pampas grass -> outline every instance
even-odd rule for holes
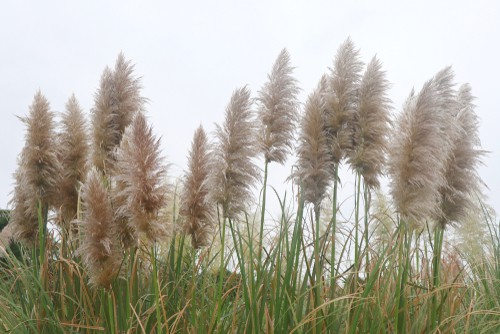
[[[325,76],[323,77],[315,91],[309,95],[305,107],[305,112],[301,121],[301,130],[299,140],[299,145],[297,150],[298,160],[298,170],[295,177],[297,183],[301,185],[301,192],[305,202],[313,203],[315,207],[319,211],[321,202],[325,195],[331,179],[332,164],[331,163],[328,144],[327,134],[324,127],[323,111],[325,107],[325,103],[323,93]]]
[[[389,84],[382,69],[382,64],[375,56],[368,65],[361,81],[358,96],[358,110],[354,115],[352,124],[354,148],[348,152],[348,161],[354,170],[361,174],[367,186],[371,188],[379,188],[379,178],[382,174],[385,165],[385,161],[388,148],[388,142],[390,130],[390,100],[387,96]]]
[[[160,155],[160,140],[155,138],[151,126],[149,126],[143,113],[139,112],[135,116],[131,124],[126,130],[119,148],[116,154],[117,161],[115,175],[116,180],[121,186],[121,190],[115,194],[119,204],[117,211],[124,217],[128,217],[128,223],[139,235],[143,235],[151,242],[164,238],[167,233],[166,223],[160,219],[160,211],[165,207],[167,189],[165,184],[166,168]]]
[[[273,66],[272,71],[268,76],[268,80],[259,92],[257,100],[258,104],[258,113],[260,124],[259,137],[260,149],[262,150],[266,162],[270,162],[275,161],[281,164],[285,163],[287,156],[293,148],[293,135],[298,115],[299,103],[297,97],[299,90],[296,79],[292,76],[293,68],[290,64],[290,57],[287,49],[282,49]]]
[[[45,204],[49,202],[53,203],[54,198],[56,194],[56,179],[59,168],[59,163],[57,157],[54,115],[50,108],[48,101],[39,90],[35,95],[27,117],[21,118],[27,127],[25,147],[21,156],[21,163],[26,181],[33,189],[38,200]]]
[[[107,288],[109,288],[114,279],[117,277],[122,258],[119,251],[118,244],[113,228],[113,210],[111,206],[110,197],[102,175],[96,168],[90,170],[86,180],[82,187],[83,215],[83,219],[77,222],[81,228],[83,236],[78,252],[82,257],[83,263],[88,273],[91,284]]]
[[[333,162],[337,164],[344,158],[347,149],[351,149],[353,145],[352,138],[352,128],[350,124],[357,107],[357,93],[359,86],[363,64],[360,58],[359,51],[349,37],[338,49],[334,62],[334,66],[331,70],[329,81],[329,85],[326,97],[326,125]]]
[[[12,208],[10,216],[10,223],[12,230],[12,236],[17,240],[28,246],[32,245],[35,243],[38,232],[38,226],[37,207],[38,203],[34,194],[33,188],[27,183],[27,179],[24,173],[24,169],[22,165],[20,165],[14,175],[15,179],[15,186],[10,204]]]
[[[58,190],[57,203],[57,208],[60,213],[59,221],[66,225],[72,220],[76,218],[78,206],[79,189],[80,185],[85,179],[88,168],[88,159],[89,147],[87,130],[87,126],[83,112],[75,96],[73,94],[66,103],[66,109],[62,116],[61,123],[62,127],[61,132],[57,137],[58,143],[58,158],[61,165],[61,169],[59,173],[57,185]]]
[[[191,147],[188,158],[188,170],[183,180],[183,188],[180,211],[180,215],[184,217],[184,229],[187,234],[191,236],[191,240],[192,246],[196,249],[202,246],[206,246],[209,242],[215,220],[213,205],[209,200],[209,187],[207,182],[209,175],[209,148],[208,139],[202,126],[195,131]]]
[[[427,219],[432,219],[439,216],[440,189],[446,186],[447,182],[444,173],[447,160],[451,151],[452,143],[450,135],[450,110],[445,109],[450,106],[452,80],[451,69],[447,68],[425,83],[418,95],[411,93],[403,108],[403,112],[399,115],[390,150],[389,167],[391,178],[391,193],[397,210],[406,222],[419,225]]]
[[[25,145],[18,159],[18,166],[15,176],[16,184],[11,204],[13,206],[12,221],[13,236],[27,245],[33,245],[39,230],[37,208],[41,210],[44,225],[46,225],[49,206],[53,204],[57,195],[56,187],[57,177],[60,167],[56,152],[54,115],[46,98],[39,90],[35,95],[27,116],[21,119],[26,125]]]
[[[134,76],[133,71],[134,67],[129,62],[125,60],[123,54],[120,53],[117,59],[114,71],[108,68],[105,69],[101,77],[100,86],[95,96],[94,108],[92,110],[92,161],[93,165],[103,172],[108,173],[113,169],[115,160],[114,151],[119,145],[125,129],[130,123],[137,112],[142,110],[145,99],[141,97],[140,92],[141,89],[140,80]]]
[[[349,39],[339,50],[332,76],[324,76],[307,100],[300,126],[297,169],[293,169],[293,194],[275,195],[280,207],[265,211],[266,166],[279,156],[273,148],[266,157],[261,206],[249,205],[260,170],[252,163],[261,152],[249,89],[236,89],[227,107],[225,122],[216,129],[215,142],[209,144],[202,127],[196,131],[189,156],[189,167],[180,187],[164,187],[165,168],[159,153],[159,143],[141,111],[135,109],[140,98],[125,99],[136,84],[126,85],[132,72],[123,59],[103,76],[99,100],[108,109],[93,113],[93,127],[102,126],[101,139],[112,139],[102,152],[101,166],[90,168],[78,198],[78,247],[44,216],[51,197],[27,175],[38,171],[27,158],[41,148],[30,142],[20,154],[10,223],[31,249],[20,247],[15,256],[11,245],[0,263],[0,331],[44,333],[90,332],[123,333],[206,333],[267,332],[312,333],[332,332],[345,333],[499,333],[500,227],[485,203],[472,208],[470,199],[482,190],[476,169],[482,158],[470,88],[466,85],[455,91],[451,69],[443,70],[425,84],[420,92],[411,94],[397,120],[390,148],[391,203],[376,187],[384,162],[384,126],[388,126],[386,84],[378,59],[369,63],[363,79],[360,75],[357,53]],[[68,189],[75,190],[74,183],[83,178],[84,146],[84,137],[67,109],[58,143],[57,157],[61,159]],[[339,179],[339,166],[345,155],[356,175],[354,197],[348,194],[352,179]],[[451,244],[444,227],[460,222],[461,233],[471,234]],[[174,236],[155,243],[170,226],[173,221]],[[219,233],[211,233],[213,218],[219,218]],[[332,129],[332,110],[338,111],[337,128]],[[332,141],[336,142],[340,153],[332,159]],[[68,101],[68,109],[77,110],[75,98]],[[370,210],[370,194],[380,194]],[[429,223],[417,231],[408,224]],[[481,208],[486,226],[478,224]],[[337,202],[337,192],[350,203]],[[296,202],[295,183],[301,184]],[[364,200],[360,196],[364,176]],[[364,217],[358,214],[364,201]],[[210,238],[206,248],[196,249]],[[365,222],[364,229],[358,230],[362,218]],[[478,242],[462,245],[475,237]],[[272,85],[268,82],[261,93]]]
[[[251,197],[251,190],[254,182],[258,180],[260,174],[259,169],[252,160],[257,155],[257,149],[255,144],[256,130],[253,113],[251,106],[250,92],[247,86],[234,91],[227,107],[223,126],[216,125],[216,134],[217,141],[212,149],[211,154],[213,158],[210,181],[211,193],[213,200],[222,206],[224,217],[233,220],[246,211],[248,201]]]
[[[483,183],[478,174],[477,169],[482,162],[481,159],[486,152],[480,149],[480,141],[478,132],[479,124],[477,116],[474,110],[473,98],[470,87],[467,83],[459,87],[456,99],[457,104],[455,109],[451,110],[454,123],[458,129],[452,133],[452,147],[449,160],[447,161],[445,173],[446,182],[446,186],[441,189],[441,213],[440,224],[443,227],[452,222],[459,222],[465,220],[470,212],[478,211],[475,197],[481,197],[481,186]]]

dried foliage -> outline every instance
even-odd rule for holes
[[[100,87],[95,95],[94,107],[92,111],[92,163],[100,170],[106,173],[113,169],[115,159],[114,152],[115,148],[119,145],[125,129],[130,123],[137,112],[143,109],[143,105],[146,101],[140,94],[141,87],[139,79],[135,77],[133,71],[135,67],[125,60],[124,56],[120,53],[116,62],[114,71],[108,68],[105,69],[101,77]]]
[[[60,213],[59,221],[63,223],[65,227],[72,220],[76,218],[80,185],[85,179],[88,168],[88,158],[89,148],[87,126],[83,112],[75,96],[73,94],[66,103],[66,109],[62,116],[61,124],[62,126],[61,132],[58,136],[58,157],[61,167],[57,181],[58,196],[56,205]]]
[[[166,193],[167,189],[165,185],[166,167],[160,154],[160,140],[155,138],[151,126],[148,126],[146,119],[142,112],[138,112],[134,118],[132,123],[126,130],[119,148],[116,154],[117,159],[115,177],[121,188],[116,194],[117,210],[120,216],[128,218],[128,223],[140,234],[144,234],[149,242],[161,239],[166,236],[166,224],[159,219],[160,210],[164,208],[166,199]]]
[[[212,151],[213,162],[211,169],[212,173],[210,178],[211,196],[215,202],[221,204],[225,218],[235,219],[245,210],[248,199],[251,198],[251,188],[255,181],[259,179],[259,170],[252,160],[256,155],[257,151],[255,143],[256,131],[253,113],[251,108],[250,91],[244,87],[234,91],[226,110],[224,126],[216,125],[216,134],[217,142]]]
[[[363,64],[360,59],[359,52],[349,37],[339,48],[336,55],[333,68],[330,75],[326,101],[326,125],[333,162],[337,164],[344,158],[347,149],[352,149],[353,145],[352,132],[353,130],[351,124],[352,120],[357,108],[358,91]]]
[[[82,187],[83,213],[83,219],[77,222],[81,228],[83,235],[78,252],[82,256],[83,263],[88,272],[91,284],[107,288],[109,288],[112,282],[118,274],[122,258],[117,244],[118,244],[113,228],[113,213],[107,188],[103,183],[102,176],[100,172],[93,168],[89,172],[86,180]]]
[[[378,178],[382,174],[385,163],[388,146],[388,138],[390,131],[390,106],[391,102],[387,95],[389,84],[385,77],[385,73],[382,69],[382,64],[375,56],[368,65],[360,84],[358,96],[358,111],[353,115],[352,122],[354,148],[347,152],[348,161],[353,169],[360,173],[363,177],[366,185],[372,188],[379,188],[379,183]]]
[[[313,203],[317,209],[320,207],[321,201],[324,197],[331,178],[332,164],[330,156],[327,135],[324,125],[323,113],[325,101],[322,93],[325,77],[323,77],[317,88],[308,98],[305,107],[305,113],[301,122],[301,130],[299,140],[299,144],[297,152],[298,156],[298,170],[294,176],[297,183],[301,185],[303,198],[305,202]]]
[[[205,246],[209,243],[215,220],[213,205],[209,200],[209,186],[207,182],[209,175],[209,145],[206,133],[201,125],[194,133],[192,144],[188,159],[188,170],[183,180],[183,189],[181,203],[180,214],[184,219],[184,229],[187,234],[191,235],[191,240],[192,244],[195,249]]]
[[[452,150],[446,166],[445,175],[447,183],[445,187],[441,189],[441,207],[442,215],[440,219],[440,223],[443,228],[448,223],[466,220],[469,212],[473,212],[477,210],[474,198],[480,196],[482,182],[477,171],[485,152],[479,149],[481,145],[478,132],[479,122],[474,110],[473,98],[469,84],[464,84],[459,89],[457,95],[457,102],[456,109],[451,110],[454,122],[459,130],[452,132]]]
[[[440,189],[446,187],[447,183],[444,172],[452,146],[452,137],[449,132],[454,130],[450,125],[452,121],[450,111],[454,107],[453,90],[453,74],[450,68],[446,68],[425,84],[418,95],[410,94],[397,121],[397,125],[393,135],[390,153],[389,170],[392,178],[391,183],[391,193],[397,209],[404,220],[411,224],[418,224],[427,219],[434,219],[440,216],[439,203],[441,198]]]
[[[272,71],[268,76],[268,80],[260,92],[258,98],[258,114],[260,122],[259,140],[260,148],[264,154],[266,162],[270,162],[275,161],[281,164],[285,163],[287,156],[293,148],[294,131],[296,122],[298,118],[298,113],[299,103],[297,97],[299,90],[296,79],[292,76],[293,68],[290,64],[290,56],[286,49],[283,49],[274,63]]]

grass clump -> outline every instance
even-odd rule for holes
[[[113,70],[105,69],[96,96],[88,134],[76,98],[71,96],[58,133],[48,101],[38,92],[25,120],[27,127],[26,144],[20,156],[7,230],[22,243],[16,255],[8,246],[0,266],[0,333],[436,333],[499,333],[500,327],[500,225],[481,197],[482,184],[476,169],[485,153],[480,149],[477,118],[469,85],[456,89],[451,68],[445,68],[406,99],[402,112],[393,117],[382,63],[375,57],[367,64],[364,76],[360,53],[349,38],[340,46],[331,71],[323,76],[300,112],[298,82],[293,76],[288,51],[282,50],[255,102],[246,86],[234,91],[228,104],[224,124],[216,126],[213,143],[201,125],[195,132],[189,156],[189,166],[178,189],[166,181],[167,165],[161,157],[160,145],[145,117],[144,98],[130,62],[120,54]],[[291,176],[293,193],[275,194],[278,214],[271,219],[266,203],[268,164],[273,161],[283,164],[294,149],[298,159]],[[265,161],[261,201],[254,201],[254,187],[260,180],[259,158]],[[390,199],[379,188],[384,175],[390,178]],[[295,122],[301,123],[297,148],[293,130]],[[483,238],[470,238],[472,231]]]

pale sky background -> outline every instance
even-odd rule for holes
[[[223,121],[225,107],[234,89],[248,84],[254,95],[266,80],[266,76],[281,49],[286,47],[296,68],[295,75],[302,89],[302,102],[316,85],[322,74],[331,66],[338,47],[349,35],[360,50],[363,60],[367,63],[375,53],[382,61],[392,86],[390,95],[397,113],[413,86],[419,90],[423,83],[448,64],[453,66],[457,83],[469,82],[476,97],[477,112],[481,120],[480,134],[483,148],[491,152],[485,159],[480,174],[488,186],[489,203],[498,211],[500,207],[500,101],[500,2],[496,1],[381,1],[96,1],[4,1],[0,2],[0,93],[1,100],[0,143],[0,208],[5,208],[10,197],[17,157],[24,143],[25,127],[14,115],[25,116],[38,88],[49,100],[54,111],[62,112],[69,96],[74,93],[88,116],[102,71],[108,65],[112,67],[120,50],[136,65],[136,74],[142,77],[143,95],[149,99],[148,116],[156,134],[162,137],[163,154],[171,164],[170,175],[178,177],[186,167],[186,157],[194,131],[201,123],[210,133],[214,128],[213,123]],[[272,185],[281,190],[290,167],[281,168],[271,164]]]

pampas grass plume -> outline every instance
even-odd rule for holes
[[[345,155],[347,149],[352,148],[352,131],[350,124],[357,107],[357,91],[359,86],[363,64],[360,58],[359,51],[349,37],[338,49],[334,62],[334,66],[331,71],[326,102],[326,127],[327,127],[333,162],[337,165]]]
[[[22,119],[27,126],[26,140],[21,159],[24,170],[23,172],[27,182],[35,192],[35,196],[44,203],[50,202],[52,203],[56,193],[55,187],[57,174],[60,169],[57,157],[57,148],[55,130],[54,115],[46,98],[39,90],[35,95],[28,116]]]
[[[86,180],[82,187],[83,215],[83,219],[77,222],[81,227],[83,238],[82,238],[78,252],[82,257],[83,263],[89,274],[90,282],[93,285],[109,288],[118,273],[122,258],[121,257],[116,243],[118,243],[113,230],[113,212],[107,188],[103,183],[102,175],[97,169],[92,168],[89,172]]]
[[[73,94],[66,103],[66,109],[62,116],[61,122],[62,128],[61,132],[58,137],[58,155],[61,166],[61,170],[58,179],[58,197],[57,206],[61,215],[60,220],[65,224],[76,218],[79,197],[78,190],[79,186],[85,179],[88,168],[88,158],[89,148],[87,126],[83,112],[75,96]]]
[[[272,71],[268,76],[268,80],[260,91],[257,101],[258,103],[258,114],[260,122],[259,142],[265,158],[267,162],[275,161],[281,164],[285,163],[287,156],[293,147],[293,135],[296,122],[298,118],[298,111],[299,103],[297,97],[299,90],[296,79],[292,76],[293,68],[290,64],[290,57],[287,49],[282,49],[273,66]]]
[[[108,68],[105,69],[101,77],[100,86],[95,96],[94,108],[92,110],[92,163],[101,171],[107,173],[113,169],[115,160],[114,152],[120,143],[121,139],[126,127],[130,124],[134,116],[138,111],[142,110],[145,99],[141,97],[140,92],[141,89],[140,80],[133,75],[133,71],[134,67],[126,60],[121,52],[117,59],[114,71]]]
[[[139,234],[143,234],[151,242],[166,237],[166,225],[159,218],[160,211],[165,207],[167,189],[165,185],[166,167],[160,154],[160,139],[156,139],[151,126],[149,126],[143,113],[139,112],[135,116],[131,124],[126,130],[119,148],[116,154],[117,160],[115,176],[116,181],[122,185],[120,191],[116,194],[118,206],[117,211],[128,218],[128,222]]]
[[[24,174],[24,166],[20,164],[14,175],[15,179],[15,187],[13,192],[13,196],[9,204],[13,208],[10,212],[10,220],[9,224],[12,229],[12,234],[14,238],[27,246],[33,246],[37,239],[38,229],[37,204],[37,198],[33,196],[34,192],[32,186],[27,183],[27,179]]]
[[[209,187],[207,182],[209,175],[209,146],[207,136],[201,125],[194,133],[192,144],[188,159],[188,170],[183,180],[183,190],[180,211],[180,215],[184,217],[184,229],[187,234],[191,235],[192,246],[196,249],[209,244],[209,239],[215,219],[213,207],[209,200]]]
[[[256,131],[253,114],[251,107],[250,91],[246,86],[234,91],[227,107],[223,126],[216,125],[216,134],[217,142],[212,151],[213,163],[211,168],[212,172],[210,179],[211,195],[214,201],[222,205],[224,218],[236,219],[246,208],[246,202],[251,196],[251,189],[254,182],[260,178],[260,171],[252,160],[256,155],[257,151],[255,143]]]
[[[16,183],[11,203],[12,209],[11,223],[14,237],[29,246],[36,242],[36,236],[38,232],[37,206],[41,203],[43,218],[47,215],[49,206],[54,204],[57,192],[56,187],[57,175],[60,170],[60,166],[57,157],[57,148],[55,137],[53,114],[50,110],[50,104],[39,90],[35,95],[27,116],[20,119],[26,124],[27,128],[25,139],[25,145],[18,159],[18,167],[15,174]]]
[[[330,150],[324,124],[323,113],[325,106],[323,90],[324,89],[325,77],[323,77],[315,91],[309,95],[305,107],[305,113],[301,121],[301,128],[297,152],[298,158],[298,170],[295,175],[296,182],[302,186],[302,193],[305,202],[313,203],[315,208],[319,209],[321,202],[324,197],[331,178],[332,165],[330,157]]]
[[[440,189],[446,187],[447,183],[444,172],[448,157],[451,151],[452,143],[449,125],[451,121],[449,109],[452,97],[453,76],[450,67],[440,72],[432,79],[426,82],[418,95],[411,94],[403,108],[403,112],[399,115],[391,146],[389,164],[389,171],[391,175],[391,193],[397,210],[410,225],[417,226],[427,219],[434,219],[439,216]]]
[[[391,102],[387,95],[389,84],[382,69],[382,64],[375,56],[368,65],[360,84],[358,96],[358,109],[353,118],[353,136],[354,148],[348,152],[347,158],[353,169],[357,171],[362,175],[366,185],[372,188],[379,188],[379,177],[382,173],[385,163],[388,146],[388,138],[390,131],[390,106]]]
[[[452,114],[454,122],[458,128],[458,131],[453,132],[452,142],[453,144],[451,154],[446,166],[445,174],[447,185],[441,189],[441,207],[442,215],[439,222],[442,228],[453,222],[460,222],[466,220],[469,213],[476,211],[476,202],[474,199],[481,196],[481,186],[483,183],[478,174],[477,169],[482,162],[481,159],[487,153],[480,149],[479,129],[479,122],[474,110],[475,106],[473,103],[474,98],[471,93],[471,88],[467,83],[459,87],[456,99],[456,108]]]

